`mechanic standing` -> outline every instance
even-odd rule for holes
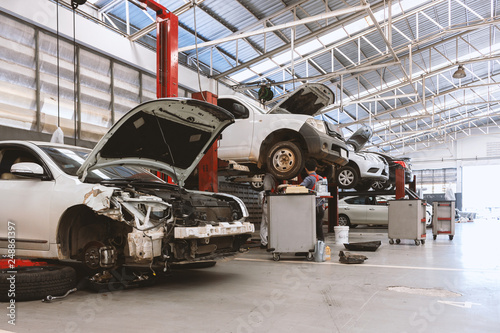
[[[268,233],[269,219],[267,205],[267,197],[270,193],[274,193],[276,191],[278,183],[272,174],[268,173],[264,176],[263,185],[264,191],[261,192],[262,196],[262,218],[260,228],[261,248],[267,248],[268,242]]]
[[[316,187],[316,183],[323,178],[316,173],[317,168],[317,164],[316,160],[312,159],[308,159],[305,163],[305,171],[307,172],[308,176],[304,178],[303,182],[300,185],[304,186],[309,189],[314,191]],[[325,200],[321,198],[316,198],[316,234],[318,240],[324,241],[324,236],[322,227],[324,214],[324,206]]]

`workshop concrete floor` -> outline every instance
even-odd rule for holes
[[[167,280],[150,287],[97,294],[89,291],[80,291],[63,300],[46,304],[39,301],[16,303],[16,326],[7,325],[7,315],[0,321],[0,329],[15,332],[231,332],[239,333],[268,332],[500,332],[500,221],[477,220],[473,222],[456,224],[456,234],[453,241],[441,235],[434,241],[429,228],[425,245],[415,246],[413,241],[403,239],[400,245],[388,245],[387,228],[353,228],[349,234],[349,242],[381,240],[383,245],[375,252],[361,252],[369,258],[363,264],[347,265],[338,263],[338,252],[344,247],[334,243],[334,234],[329,234],[326,242],[332,249],[332,260],[324,263],[307,262],[303,257],[283,256],[279,262],[274,262],[270,254],[257,247],[238,255],[234,260],[222,261],[212,268],[177,271]]]

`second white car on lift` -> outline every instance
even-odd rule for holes
[[[345,165],[336,170],[336,181],[339,188],[345,189],[354,188],[361,191],[369,189],[375,181],[387,182],[389,175],[389,167],[386,159],[374,153],[360,151],[368,140],[372,137],[372,129],[365,126],[357,130],[348,140],[347,144],[349,151],[349,162]]]

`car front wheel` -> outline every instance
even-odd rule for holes
[[[338,220],[338,225],[341,226],[350,226],[351,224],[349,218],[345,215],[340,214]]]
[[[301,150],[295,143],[286,141],[275,143],[268,152],[267,159],[267,169],[277,180],[287,180],[293,178],[299,174],[304,164],[303,154]]]
[[[357,172],[354,168],[349,166],[345,166],[340,169],[337,174],[336,180],[339,187],[343,189],[352,188],[356,186],[358,182],[359,177]]]

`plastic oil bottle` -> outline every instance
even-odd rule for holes
[[[324,255],[325,261],[330,261],[331,259],[331,250],[329,246],[327,246],[325,247],[325,251]]]

